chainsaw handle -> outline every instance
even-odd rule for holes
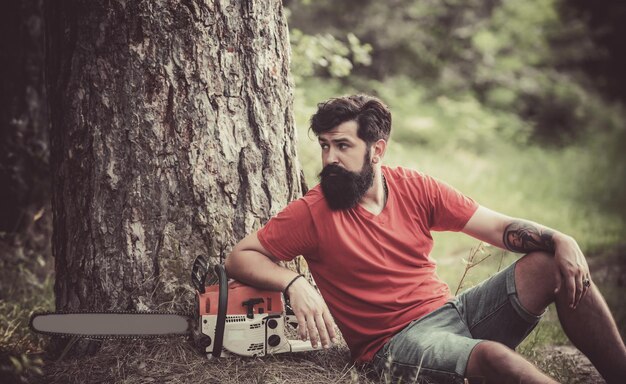
[[[217,311],[217,315],[215,333],[213,348],[212,353],[213,357],[220,357],[222,351],[225,328],[228,300],[228,278],[224,266],[221,264],[216,264],[214,268],[216,274],[217,274],[219,282],[219,297]]]

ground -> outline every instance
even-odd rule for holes
[[[30,378],[33,383],[159,383],[190,383],[194,382],[227,384],[246,383],[360,383],[371,384],[379,382],[373,374],[362,368],[356,368],[348,361],[348,352],[345,346],[326,351],[270,356],[262,358],[241,358],[235,357],[210,360],[202,356],[184,340],[165,341],[161,340],[141,343],[108,341],[101,352],[96,356],[65,360],[60,362],[47,361],[45,367],[45,375],[38,378]],[[586,358],[572,346],[551,346],[542,349],[537,356],[542,361],[537,361],[542,368],[549,371],[564,383],[579,384],[605,383]]]
[[[541,353],[545,356],[546,359],[554,364],[562,364],[569,367],[573,372],[572,379],[567,383],[574,384],[594,384],[605,383],[605,382],[591,363],[583,354],[574,347],[569,345],[565,345],[561,346],[550,346],[543,349]]]
[[[360,383],[371,384],[381,382],[364,367],[355,367],[349,360],[349,353],[344,343],[327,351],[317,351],[294,354],[285,354],[260,358],[244,358],[234,357],[209,360],[193,347],[189,340],[179,338],[175,339],[142,341],[130,340],[109,340],[102,342],[100,352],[92,356],[67,356],[57,362],[57,356],[39,355],[43,360],[43,375],[36,375],[34,368],[10,380],[1,380],[4,384],[23,378],[24,382],[39,383],[176,383],[288,383],[292,382],[311,383]],[[550,322],[557,322],[547,316],[545,330],[539,332],[529,344],[520,348],[527,358],[561,382],[566,383],[600,383],[604,382],[589,361],[565,340],[550,335]],[[621,293],[626,282],[626,253],[624,248],[618,248],[610,252],[589,258],[594,281],[607,296],[610,307],[614,310],[622,331],[624,331],[625,310]]]

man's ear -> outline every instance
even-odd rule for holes
[[[377,163],[381,162],[384,157],[386,150],[387,143],[384,139],[380,139],[373,144],[372,145],[372,162]]]

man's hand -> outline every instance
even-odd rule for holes
[[[296,276],[294,272],[274,263],[275,259],[261,244],[256,233],[252,233],[238,243],[226,260],[225,266],[229,276],[250,285],[270,290],[283,291],[289,282]],[[299,335],[303,340],[307,340],[307,333],[312,345],[315,349],[320,341],[323,347],[328,348],[331,342],[336,343],[337,334],[334,321],[325,303],[319,293],[303,278],[297,278],[288,288],[288,294],[290,298],[290,303],[298,321],[298,329]]]
[[[319,340],[324,348],[329,348],[331,344],[337,342],[336,326],[332,317],[325,303],[319,293],[303,278],[299,278],[289,287],[287,293],[289,297],[291,306],[295,314],[298,321],[298,332],[301,339],[306,341],[307,333],[313,347],[317,348]]]
[[[568,300],[571,308],[575,309],[588,290],[591,285],[583,283],[586,281],[591,281],[589,268],[586,260],[580,248],[577,243],[572,237],[558,233],[556,233],[553,238],[555,249],[555,261],[558,267],[556,279],[557,285],[555,294],[559,293],[562,288],[565,287],[565,296]]]

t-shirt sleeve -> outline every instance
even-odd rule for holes
[[[316,249],[317,245],[317,238],[314,223],[307,203],[302,198],[292,202],[285,208],[275,216],[270,219],[266,225],[257,232],[257,236],[262,246],[266,249],[276,258],[283,261],[287,261],[291,260],[297,256],[310,253]]]
[[[453,187],[443,182],[427,176],[426,182],[429,192],[431,205],[430,226],[432,230],[439,231],[459,231],[463,229],[466,224],[478,208],[478,203],[463,194]]]

